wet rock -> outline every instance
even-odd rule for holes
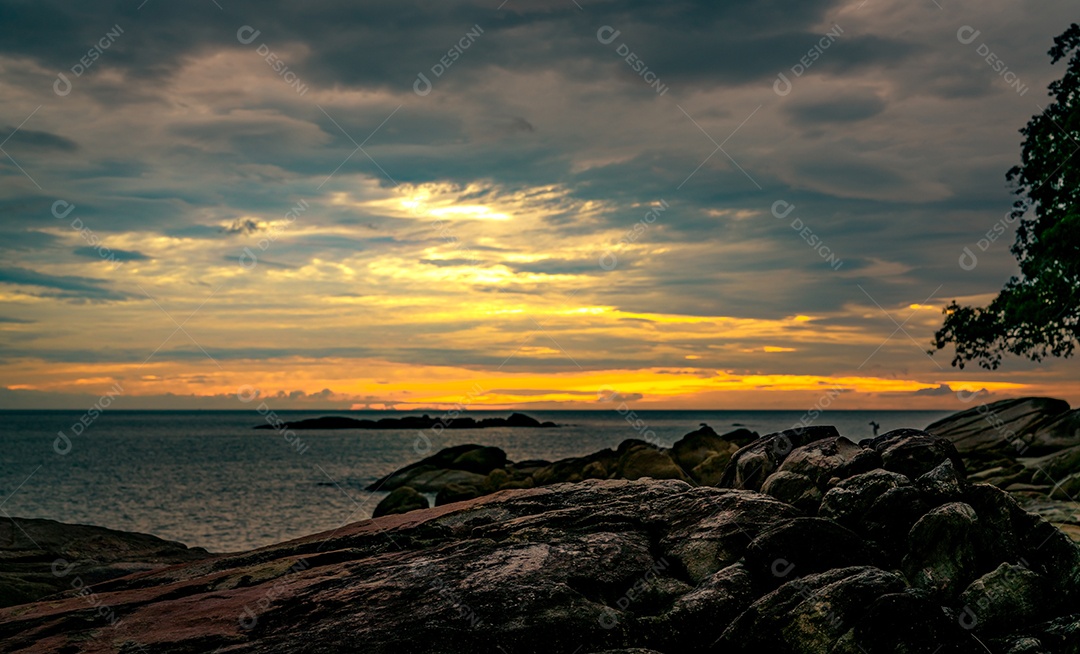
[[[723,474],[737,449],[734,447],[731,449],[718,452],[710,456],[697,466],[690,471],[691,476],[701,485],[718,486],[723,478]]]
[[[644,478],[663,479],[675,479],[685,481],[690,481],[689,477],[668,455],[650,444],[638,441],[626,441],[618,448],[619,456],[615,469],[615,476],[620,479],[635,480]]]
[[[1047,611],[1056,609],[1056,598],[1050,592],[1050,586],[1044,578],[1022,566],[1002,562],[998,568],[976,580],[964,590],[959,600],[962,605],[960,621],[965,627],[979,631],[1001,631],[1012,632],[1018,627],[1028,625],[1045,618]]]
[[[912,528],[907,539],[908,552],[902,562],[902,570],[912,585],[935,593],[944,598],[956,597],[977,575],[978,532],[976,511],[969,505],[962,503],[950,503],[934,509],[921,518]]]
[[[762,487],[762,492],[776,498],[812,515],[816,513],[824,495],[815,482],[805,475],[783,471],[778,471],[768,477]]]
[[[767,652],[781,654],[829,652],[839,638],[858,624],[872,602],[883,594],[901,592],[906,584],[899,575],[870,567],[854,567],[832,570],[791,581],[756,601],[723,632],[715,651],[734,654]]]
[[[935,506],[950,502],[960,501],[967,483],[962,474],[956,469],[951,460],[946,460],[932,470],[918,477],[915,481],[916,486],[928,504]]]
[[[758,439],[738,450],[723,475],[719,486],[752,490],[759,490],[766,478],[777,470],[786,457],[796,448],[821,439],[838,437],[839,433],[832,426],[812,426],[770,434]]]
[[[854,527],[860,524],[864,516],[874,503],[887,491],[904,486],[909,486],[913,483],[904,475],[884,470],[876,470],[854,476],[840,482],[826,493],[823,498],[819,512],[820,516],[832,519],[849,527]]]
[[[927,594],[916,589],[906,589],[901,592],[884,594],[874,600],[852,634],[853,651],[868,654],[921,654],[933,652],[941,654],[975,654],[983,651],[954,617],[946,613],[940,603]]]
[[[405,486],[393,491],[379,502],[372,513],[375,518],[388,515],[401,514],[422,509],[427,509],[430,505],[427,497],[411,487]]]
[[[922,431],[913,429],[900,429],[891,431],[872,440],[869,445],[881,455],[883,468],[902,474],[913,480],[932,470],[948,459],[959,472],[966,473],[963,462],[955,448],[948,439],[937,437]]]
[[[442,506],[448,504],[474,499],[482,495],[482,491],[475,486],[469,486],[458,484],[448,484],[437,493],[435,501],[435,506]]]
[[[852,531],[830,520],[813,517],[801,517],[776,523],[762,531],[749,545],[746,552],[746,567],[759,585],[764,588],[772,589],[793,579],[836,568],[871,565],[875,563],[875,556],[865,541]]]
[[[845,479],[881,467],[882,463],[881,457],[875,450],[862,447],[843,437],[831,437],[817,440],[793,449],[784,459],[778,469],[779,471],[800,474],[809,478],[819,486],[823,486],[832,478]]]

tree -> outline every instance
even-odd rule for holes
[[[963,368],[966,361],[975,361],[984,368],[997,369],[1005,352],[1040,361],[1048,356],[1067,357],[1074,353],[1080,334],[1080,153],[1080,25],[1074,24],[1056,39],[1049,53],[1053,64],[1068,58],[1068,67],[1063,77],[1048,86],[1053,102],[1023,128],[1022,163],[1008,171],[1006,178],[1015,185],[1012,219],[1020,221],[1012,251],[1020,265],[1021,275],[1012,277],[987,307],[960,306],[955,300],[944,310],[945,320],[935,335],[933,352],[954,344],[953,365]]]

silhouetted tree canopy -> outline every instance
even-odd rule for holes
[[[1015,244],[1010,249],[1020,263],[1021,275],[1010,279],[996,298],[985,307],[960,306],[955,300],[946,308],[943,326],[935,334],[935,350],[955,345],[954,366],[964,367],[965,362],[974,361],[986,369],[997,369],[1005,352],[1039,361],[1048,356],[1067,357],[1072,354],[1078,342],[1080,310],[1080,161],[1080,74],[1080,25],[1074,24],[1056,39],[1049,53],[1054,63],[1066,58],[1069,64],[1063,77],[1048,86],[1054,101],[1023,128],[1022,163],[1009,171],[1006,178],[1016,185],[1012,217],[1020,220]]]

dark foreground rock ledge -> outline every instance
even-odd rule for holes
[[[754,480],[753,463],[779,468],[770,475],[801,475],[815,483],[825,465],[832,472],[816,511],[753,490],[694,487],[680,480],[597,480],[502,492],[477,499],[349,525],[341,529],[245,553],[220,556],[97,584],[92,597],[74,596],[0,610],[0,650],[5,652],[128,653],[414,652],[587,654],[611,651],[876,654],[887,652],[966,653],[987,652],[1076,653],[1080,647],[1080,548],[1050,524],[1022,510],[1010,494],[989,485],[969,485],[941,442],[921,433],[905,433],[877,442],[873,455],[860,454],[844,443],[815,441],[796,446],[782,433],[750,444],[731,462],[743,477]],[[115,613],[115,625],[99,617],[101,605]],[[881,457],[871,467],[856,458]]]
[[[0,521],[0,607],[26,603],[54,594],[124,576],[133,573],[161,568],[169,565],[206,558],[210,556],[203,548],[189,548],[180,543],[165,540],[151,535],[113,530],[95,526],[67,524],[45,519],[6,518]]]

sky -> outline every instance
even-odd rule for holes
[[[1045,52],[1076,16],[1073,3],[993,0],[652,2],[578,0],[289,2],[132,0],[94,3],[4,0],[0,13],[0,408],[247,409],[256,399],[275,409],[667,409],[962,409],[973,400],[1044,394],[1080,402],[1080,372],[1075,361],[1006,359],[999,371],[951,367],[951,351],[926,354],[946,303],[986,303],[1016,271],[1007,169],[1019,161],[1022,126],[1046,104],[1046,84],[1063,74]]]

